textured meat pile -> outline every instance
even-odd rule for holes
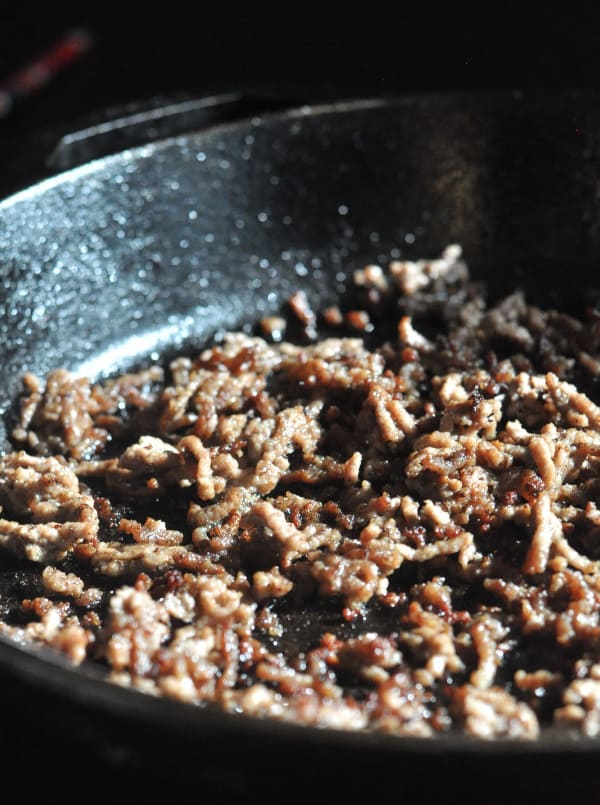
[[[600,412],[593,395],[600,372],[600,316],[592,309],[579,318],[532,304],[520,291],[493,302],[470,277],[459,247],[452,245],[438,258],[370,265],[355,273],[353,304],[314,311],[301,290],[289,300],[287,316],[264,318],[255,334],[230,333],[192,357],[182,355],[166,365],[93,383],[59,368],[43,380],[26,375],[12,453],[0,457],[0,559],[10,571],[26,567],[35,571],[31,594],[3,610],[0,633],[21,643],[46,645],[65,653],[73,662],[98,664],[114,683],[196,704],[215,702],[227,711],[347,730],[370,730],[424,737],[456,731],[484,739],[507,737],[534,740],[545,728],[576,736],[600,734]]]

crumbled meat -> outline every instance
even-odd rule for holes
[[[71,456],[78,461],[103,449],[113,436],[144,426],[145,418],[155,399],[155,387],[163,381],[163,370],[155,366],[136,374],[125,374],[104,384],[92,384],[85,378],[77,377],[63,369],[58,369],[50,373],[44,384],[29,373],[24,378],[25,395],[22,400],[20,421],[13,433],[15,441],[24,443],[35,453],[45,455],[50,451]],[[122,416],[127,410],[127,417]]]
[[[455,730],[476,739],[535,741],[546,728],[577,736],[600,736],[600,548],[600,327],[597,320],[535,306],[520,289],[495,301],[471,278],[459,247],[452,244],[437,258],[373,263],[353,272],[353,295],[317,311],[301,288],[289,297],[286,313],[257,321],[257,335],[230,332],[195,355],[179,355],[168,364],[96,383],[58,368],[44,380],[25,374],[12,451],[0,458],[0,548],[33,566],[40,579],[37,592],[5,609],[0,633],[23,645],[36,644],[64,653],[74,664],[97,663],[115,684],[195,704],[216,703],[226,711],[339,729],[428,738]]]
[[[35,562],[44,562],[62,558],[79,542],[85,542],[93,547],[97,541],[98,519],[93,498],[82,490],[77,475],[59,458],[50,457],[44,458],[31,456],[22,451],[0,458],[0,504],[2,512],[9,517],[0,517],[0,546]]]
[[[483,739],[505,738],[532,740],[539,736],[539,723],[535,712],[526,704],[517,700],[504,689],[494,686],[482,689],[467,685],[458,688],[454,696],[453,708],[456,718],[464,721],[464,729],[467,735]]]
[[[154,662],[154,656],[164,642],[170,637],[170,617],[164,606],[159,602],[154,601],[150,595],[146,592],[127,587],[119,590],[112,596],[104,636],[106,644],[103,652],[111,666],[118,671],[128,668],[134,677],[143,677],[149,674]]]
[[[42,579],[45,590],[49,593],[55,593],[62,596],[75,597],[79,596],[83,593],[85,586],[84,581],[74,573],[67,573],[52,566],[48,565],[42,572]]]

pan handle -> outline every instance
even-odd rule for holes
[[[169,137],[204,128],[208,126],[278,109],[299,103],[291,98],[257,96],[244,92],[230,92],[222,94],[204,97],[173,100],[158,99],[130,105],[117,111],[107,111],[103,119],[71,132],[62,135],[46,159],[46,166],[48,170],[59,172],[107,155]]]

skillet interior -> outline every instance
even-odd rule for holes
[[[4,357],[0,371],[3,405],[13,398],[24,369],[42,373],[60,364],[97,374],[126,367],[160,349],[178,349],[204,340],[216,330],[252,322],[267,309],[276,309],[300,284],[319,303],[343,289],[345,276],[354,268],[379,257],[436,255],[448,242],[460,242],[471,269],[501,291],[523,283],[538,296],[573,301],[597,282],[595,269],[600,248],[600,202],[599,197],[600,113],[591,93],[521,95],[511,94],[418,97],[306,108],[228,124],[98,160],[36,185],[0,204],[0,259],[2,283],[0,334]]]
[[[598,289],[597,262],[600,251],[599,203],[600,107],[594,93],[552,93],[409,97],[306,108],[230,123],[105,158],[58,176],[5,200],[0,206],[0,261],[2,284],[0,328],[3,350],[0,380],[3,421],[0,439],[6,448],[11,406],[25,369],[41,375],[60,365],[96,376],[134,366],[153,354],[193,349],[218,330],[251,324],[267,310],[276,310],[299,285],[319,304],[344,290],[347,273],[368,261],[437,254],[449,242],[461,243],[470,268],[500,292],[523,284],[537,300],[581,305]],[[491,747],[465,742],[430,741],[425,748],[416,740],[346,736],[276,725],[258,725],[174,707],[109,688],[96,680],[0,644],[0,661],[31,682],[89,707],[203,734],[247,735],[250,730],[306,747],[376,750],[378,757],[443,751],[531,757],[531,749],[499,741]],[[580,753],[595,751],[593,742],[582,741],[577,747],[543,736],[534,751]]]

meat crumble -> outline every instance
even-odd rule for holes
[[[287,312],[258,322],[256,333],[231,332],[192,355],[107,380],[94,381],[57,368],[44,379],[25,375],[12,451],[0,458],[0,563],[33,572],[32,594],[3,607],[0,634],[22,644],[53,647],[75,664],[95,664],[115,684],[199,705],[212,702],[226,711],[330,728],[424,737],[458,732],[484,740],[511,738],[532,741],[548,730],[579,737],[600,735],[600,407],[595,399],[600,368],[600,316],[592,309],[580,317],[531,302],[521,290],[495,300],[472,278],[458,246],[451,245],[436,259],[396,260],[355,271],[352,301],[315,310],[301,289],[290,298]]]

